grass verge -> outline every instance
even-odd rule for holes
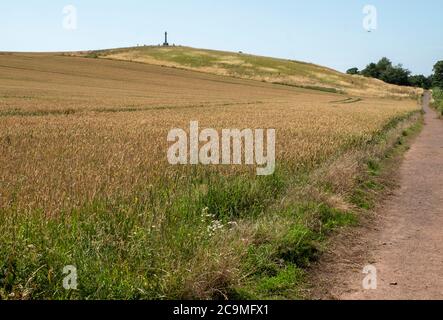
[[[390,181],[383,178],[387,172],[396,170],[393,161],[406,151],[408,147],[407,140],[415,136],[422,129],[422,117],[417,113],[406,119],[393,119],[365,148],[346,152],[309,175],[304,185],[291,188],[287,199],[279,205],[280,211],[270,210],[270,215],[261,223],[255,236],[257,242],[250,247],[245,264],[245,270],[254,270],[246,284],[240,287],[238,298],[247,299],[301,299],[308,298],[307,267],[318,258],[326,248],[328,236],[339,228],[356,226],[362,214],[374,208],[384,191],[391,186]]]
[[[443,89],[439,88],[434,88],[432,91],[433,101],[432,106],[439,112],[440,116],[443,116]]]

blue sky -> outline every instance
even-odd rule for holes
[[[443,0],[437,0],[303,0],[224,0],[220,1],[204,0],[159,0],[155,1],[129,0],[122,1],[112,0],[42,0],[38,1],[2,0],[0,4],[0,51],[53,51],[110,48],[146,44],[157,44],[162,42],[163,32],[167,30],[170,34],[170,42],[195,47],[237,51],[313,62],[343,71],[354,66],[363,67],[369,62],[387,56],[396,63],[402,63],[415,73],[430,74],[435,61],[443,60]],[[373,33],[365,31],[362,24],[364,16],[363,7],[369,4],[377,7],[378,27]],[[77,29],[72,31],[63,29],[63,7],[73,4],[77,9]]]

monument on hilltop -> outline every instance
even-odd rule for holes
[[[168,34],[169,33],[165,32],[165,40],[163,44],[163,46],[169,46],[168,39]]]

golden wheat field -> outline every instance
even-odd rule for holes
[[[300,296],[296,289],[308,256],[299,246],[314,248],[325,232],[348,216],[311,199],[297,199],[297,205],[281,208],[286,192],[294,192],[294,178],[318,169],[323,164],[353,150],[364,150],[396,119],[401,120],[418,110],[417,99],[395,99],[351,96],[138,63],[47,54],[6,54],[0,54],[0,249],[0,275],[13,272],[16,276],[0,289],[0,298],[139,299],[200,298],[258,298],[281,297],[292,298]],[[274,178],[254,177],[253,168],[245,166],[209,167],[171,166],[167,160],[167,134],[173,127],[188,130],[190,121],[198,121],[201,128],[259,128],[276,130],[276,154],[277,172]],[[73,294],[59,288],[63,265],[77,265],[85,280]],[[306,179],[299,186],[306,189]]]
[[[417,101],[368,98],[349,104],[346,96],[231,79],[153,66],[78,58],[71,58],[46,55],[1,55],[0,60],[0,121],[1,153],[0,164],[2,176],[0,191],[2,207],[8,206],[13,199],[25,207],[40,207],[53,210],[80,204],[97,196],[110,196],[116,194],[130,194],[134,189],[167,176],[176,169],[167,163],[166,154],[168,146],[166,139],[168,131],[174,128],[188,128],[191,120],[199,121],[202,127],[215,128],[275,128],[277,132],[277,162],[294,167],[312,166],[331,156],[355,141],[367,141],[393,117],[407,113],[417,108]]]

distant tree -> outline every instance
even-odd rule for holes
[[[409,77],[409,83],[411,86],[418,87],[425,89],[430,89],[432,85],[432,81],[430,77],[427,77],[423,75],[414,75]]]
[[[434,73],[433,78],[433,86],[443,88],[443,61],[440,61],[435,64],[433,69]]]
[[[377,67],[377,64],[373,63],[370,63],[366,68],[361,71],[361,74],[364,76],[368,77],[379,78],[380,76],[380,74]]]
[[[410,84],[409,82],[409,78],[411,73],[409,70],[403,68],[401,64],[396,66],[388,66],[386,70],[382,72],[380,78],[381,80],[391,84],[401,85],[406,86]]]
[[[379,74],[380,74],[380,76],[384,73],[391,69],[393,66],[392,62],[388,58],[384,57],[381,59],[380,59],[376,66]]]
[[[434,85],[443,88],[443,61],[438,62],[434,67],[435,74],[434,76],[426,77],[423,75],[415,75],[411,76],[411,72],[400,64],[395,66],[390,59],[384,57],[376,63],[370,63],[359,73],[365,76],[379,79],[387,83],[398,85],[420,87],[426,89],[431,88],[434,81]],[[351,68],[348,72],[353,70]]]
[[[433,85],[434,81],[434,76],[433,74],[428,77],[428,82],[431,88],[435,85]]]
[[[359,74],[359,69],[357,68],[350,68],[352,69],[348,69],[346,73],[351,75],[355,75]]]

